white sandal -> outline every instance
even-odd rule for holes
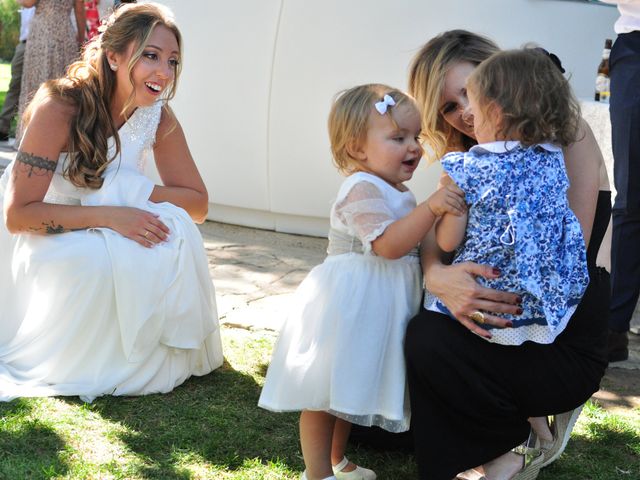
[[[358,466],[352,471],[346,472],[341,471],[349,464],[349,461],[345,455],[342,460],[342,461],[332,467],[335,477],[339,480],[375,480],[377,476],[374,471]]]

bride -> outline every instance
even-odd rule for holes
[[[205,221],[209,197],[189,151],[183,131],[166,102],[174,95],[181,60],[181,36],[167,8],[153,3],[122,5],[109,19],[104,30],[86,48],[82,60],[70,66],[66,77],[43,84],[24,115],[24,135],[17,155],[0,180],[0,200],[4,213],[0,236],[0,401],[25,396],[78,395],[89,402],[99,395],[137,395],[169,391],[192,375],[204,375],[223,364],[214,294],[201,237],[194,223]],[[164,185],[156,185],[141,173],[151,152]]]

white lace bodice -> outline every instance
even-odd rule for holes
[[[378,177],[364,172],[359,172],[353,174],[346,179],[339,190],[338,196],[331,211],[328,253],[333,255],[351,252],[371,254],[371,243],[392,223],[406,216],[416,207],[416,199],[410,190],[402,192],[396,189]]]
[[[132,171],[144,174],[146,163],[152,155],[152,149],[161,115],[162,103],[158,102],[151,106],[138,108],[124,125],[119,130],[121,149],[120,155],[109,164],[105,172],[105,176],[116,170]],[[43,202],[72,205],[80,205],[82,197],[95,192],[90,189],[78,188],[64,177],[63,173],[68,157],[68,153],[62,153],[59,159],[56,170]],[[110,137],[109,142],[108,158],[114,155],[115,143],[114,139]]]

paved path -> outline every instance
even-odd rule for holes
[[[318,238],[284,234],[229,225],[213,222],[207,222],[200,226],[209,260],[209,266],[216,290],[219,317],[222,324],[249,329],[265,329],[278,331],[284,318],[288,301],[297,286],[313,266],[321,263],[325,255],[327,240]]]

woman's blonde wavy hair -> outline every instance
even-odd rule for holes
[[[335,96],[328,120],[328,127],[331,147],[334,163],[340,172],[347,175],[359,170],[360,165],[359,160],[352,156],[351,151],[360,146],[366,141],[369,117],[375,108],[375,103],[381,101],[385,95],[389,95],[395,102],[395,106],[388,107],[387,114],[391,121],[395,124],[392,114],[392,110],[409,101],[417,109],[415,101],[405,93],[401,91],[383,84],[364,84],[340,92]]]
[[[467,81],[467,88],[476,96],[479,107],[486,115],[490,115],[492,107],[498,106],[500,117],[498,139],[517,140],[526,146],[541,143],[551,143],[562,146],[567,146],[576,141],[581,119],[580,107],[568,81],[550,58],[549,54],[538,48],[526,48],[503,51],[495,54],[485,61],[474,70]]]
[[[465,30],[458,29],[444,32],[433,38],[424,45],[413,58],[410,67],[408,87],[409,94],[416,99],[422,115],[422,140],[427,145],[426,153],[428,161],[432,162],[440,158],[449,151],[460,150],[467,150],[476,142],[449,125],[440,114],[440,104],[447,72],[454,65],[465,61],[476,66],[500,50],[498,46],[488,38]]]
[[[125,54],[130,46],[134,45],[133,53],[127,66],[130,80],[133,67],[140,58],[154,28],[160,24],[174,33],[182,56],[182,37],[170,11],[164,6],[153,3],[123,4],[108,19],[102,27],[103,31],[86,45],[81,60],[70,65],[64,78],[44,82],[27,109],[23,118],[24,130],[28,124],[34,109],[47,97],[55,98],[73,106],[75,110],[71,123],[68,145],[68,161],[65,166],[64,175],[76,186],[96,189],[102,186],[102,175],[108,164],[119,155],[121,146],[117,128],[111,117],[110,105],[116,88],[116,74],[109,66],[107,52]],[[180,65],[178,62],[173,83],[163,96],[165,102],[174,97],[180,72]],[[108,159],[108,137],[113,137],[115,142],[115,155]],[[134,100],[134,91],[123,106],[122,113],[126,112]]]

